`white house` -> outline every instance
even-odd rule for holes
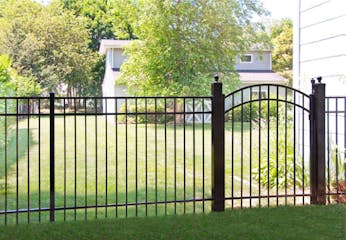
[[[324,84],[326,82],[326,93],[328,96],[345,95],[346,91],[346,0],[296,0],[298,4],[296,17],[294,20],[294,61],[293,65],[294,73],[293,86],[309,94],[311,90],[310,78],[322,75]]]
[[[120,75],[120,65],[124,62],[126,58],[123,54],[124,46],[130,42],[127,40],[102,40],[100,46],[99,53],[106,55],[105,72],[104,78],[102,86],[103,96],[106,97],[122,97],[127,96],[126,91],[126,86],[115,85],[115,81]],[[115,101],[107,101],[106,104],[104,100],[103,108],[103,112],[114,113],[115,107]],[[121,107],[119,103],[118,109]]]
[[[294,21],[294,35],[293,86],[298,89],[308,94],[311,93],[311,78],[322,76],[322,82],[326,84],[326,96],[346,96],[346,0],[296,0],[297,6],[297,12]],[[346,120],[345,112],[346,107],[345,98],[327,100],[325,109],[335,111],[327,114],[327,144],[330,152],[332,148],[338,145],[341,153],[346,146],[346,141],[345,130]],[[339,113],[335,112],[338,107]],[[308,136],[309,133],[304,133]]]
[[[246,86],[261,83],[285,84],[289,81],[272,71],[272,65],[271,50],[250,50],[248,53],[236,58],[236,64],[235,68],[239,74],[242,86]],[[126,87],[117,85],[115,85],[115,80],[120,76],[120,67],[126,58],[123,54],[124,46],[130,42],[127,40],[102,40],[100,45],[99,54],[106,54],[106,67],[103,85],[103,96],[108,97],[113,97],[115,96],[120,97],[127,96],[126,91]]]
[[[253,49],[247,53],[236,58],[236,64],[235,68],[239,74],[242,87],[261,83],[284,84],[289,83],[286,79],[277,74],[272,71],[272,65],[271,50],[259,50]],[[126,40],[102,40],[100,45],[99,54],[106,54],[106,62],[104,79],[102,87],[104,97],[126,97],[127,95],[125,86],[116,85],[115,82],[120,75],[120,69],[121,65],[126,59],[123,53],[125,45],[130,42]],[[112,100],[104,100],[103,105],[103,111],[107,113],[114,113],[119,111],[125,100],[121,98],[116,101]],[[267,89],[263,88],[259,94],[263,96],[267,96]],[[192,117],[199,117],[196,115],[187,116],[187,122],[192,121]],[[210,121],[210,116],[204,115],[206,122]],[[191,106],[186,106],[186,111],[192,111]],[[225,104],[226,108],[231,104],[228,99]],[[206,103],[206,108],[210,108],[210,103]],[[109,115],[108,118],[113,119],[113,115]],[[250,92],[246,95],[250,96]],[[237,101],[241,101],[236,97]]]

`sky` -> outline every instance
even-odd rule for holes
[[[263,3],[265,8],[271,12],[271,17],[279,19],[284,18],[291,18],[293,21],[293,19],[295,15],[295,9],[296,7],[295,2],[297,1],[293,0],[262,0]]]

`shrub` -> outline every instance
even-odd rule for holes
[[[166,109],[167,114],[165,116],[165,109],[163,105],[159,104],[156,105],[156,109],[154,104],[149,104],[146,106],[143,104],[138,104],[136,110],[136,106],[133,104],[127,106],[127,110],[126,112],[125,109],[125,104],[123,104],[120,109],[120,113],[124,113],[127,112],[127,117],[123,114],[122,114],[118,117],[118,121],[124,123],[125,123],[127,119],[127,123],[135,123],[137,119],[137,123],[139,123],[139,124],[147,122],[148,123],[157,123],[161,124],[166,122],[166,123],[170,122],[174,120],[174,116],[173,114],[169,114],[170,110]]]
[[[242,107],[240,106],[237,107],[228,113],[228,117],[231,121],[232,119],[232,112],[233,110],[233,121],[239,122],[240,121],[248,122],[253,121],[258,121],[260,115],[261,120],[262,119],[267,119],[268,117],[268,105],[267,101],[263,100],[259,105],[259,102],[247,103],[245,103]],[[283,103],[279,103],[278,110],[277,112],[277,106],[276,101],[269,101],[269,118],[283,117],[285,112],[285,108]],[[261,108],[258,106],[261,105]],[[260,109],[261,111],[258,110]]]
[[[276,166],[276,158],[270,155],[269,164],[269,168],[268,165],[267,158],[263,158],[261,164],[260,169],[256,168],[253,172],[253,176],[254,180],[258,182],[261,181],[261,185],[265,187],[269,186],[270,190],[276,188],[276,184],[278,183],[278,188],[283,189],[287,184],[287,187],[293,187],[295,182],[296,187],[300,188],[308,186],[309,181],[308,180],[308,174],[305,168],[303,172],[303,168],[302,161],[299,157],[294,164],[293,156],[289,155],[291,156],[287,156],[287,163],[286,167],[283,157],[279,157],[278,162],[278,166]],[[268,170],[269,172],[269,180],[268,177]],[[258,176],[260,171],[260,177]],[[295,176],[293,175],[295,171]]]
[[[5,97],[22,96],[20,97],[31,96],[35,96],[40,94],[41,90],[40,86],[33,78],[23,77],[18,75],[11,67],[12,62],[8,56],[4,55],[0,55],[0,96]],[[12,130],[12,126],[15,122],[15,118],[9,118],[4,116],[0,116],[0,152],[4,150],[5,140],[6,142],[5,135],[9,136]],[[13,100],[7,100],[2,99],[0,102],[0,113],[16,113],[16,102]],[[19,101],[19,104],[22,104],[22,101]]]
[[[263,154],[261,161],[261,165],[252,169],[252,175],[254,180],[261,183],[262,186],[272,188],[270,189],[276,188],[277,182],[279,190],[286,187],[293,187],[295,182],[296,187],[300,188],[308,186],[309,182],[308,177],[308,166],[303,167],[303,159],[297,155],[298,153],[294,154],[294,150],[293,139],[289,132],[287,135],[287,142],[285,142],[285,134],[279,134],[278,139],[273,138],[271,144],[272,146],[276,146],[278,143],[278,153],[271,147],[272,151],[268,152],[267,154]],[[269,153],[269,166],[268,163],[268,155]],[[269,180],[268,177],[268,171],[269,173]],[[273,142],[277,140],[277,143]],[[294,162],[294,157],[296,158]],[[283,130],[283,127],[280,128]]]

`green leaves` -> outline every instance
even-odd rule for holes
[[[183,95],[187,94],[200,95],[209,94],[212,75],[216,72],[221,73],[225,88],[231,90],[239,83],[238,76],[234,73],[235,56],[252,46],[257,27],[246,24],[253,15],[262,14],[262,9],[258,1],[228,1],[224,0],[210,1],[199,0],[193,1],[172,1],[144,0],[142,1],[125,1],[132,13],[131,24],[134,28],[135,35],[139,37],[140,41],[129,45],[126,50],[129,59],[122,67],[122,75],[119,81],[128,85],[131,92],[137,95]],[[248,11],[242,11],[245,6]]]
[[[0,96],[35,96],[40,94],[41,90],[40,85],[31,78],[23,77],[18,75],[11,67],[12,62],[8,56],[4,55],[0,55]]]
[[[3,4],[2,18],[0,18],[0,52],[9,55],[13,60],[13,66],[19,74],[37,80],[46,92],[51,91],[56,91],[59,84],[63,83],[67,84],[70,92],[75,88],[89,81],[92,63],[99,58],[88,49],[89,38],[89,34],[85,27],[87,20],[83,17],[77,17],[70,11],[63,9],[59,3],[55,2],[45,7],[28,0],[14,1],[10,0]]]
[[[292,20],[288,19],[283,19],[272,28],[271,33],[271,40],[273,47],[272,55],[273,63],[273,70],[279,73],[284,77],[288,79],[292,82],[292,78],[293,56],[293,46],[292,48],[293,40],[293,25]]]

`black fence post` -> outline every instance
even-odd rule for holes
[[[50,221],[54,223],[55,217],[55,130],[54,109],[55,95],[54,93],[50,93]]]
[[[225,136],[225,125],[224,127],[225,120],[224,101],[225,97],[222,93],[222,83],[218,82],[219,78],[216,74],[215,77],[215,81],[211,84],[212,100],[212,196],[213,200],[212,205],[212,211],[224,211],[225,207]]]
[[[325,84],[321,83],[322,77],[317,77],[318,83],[312,80],[312,93],[310,97],[310,112],[310,156],[310,182],[311,200],[311,204],[326,204],[326,191],[325,168],[325,153],[326,149],[325,142]]]

